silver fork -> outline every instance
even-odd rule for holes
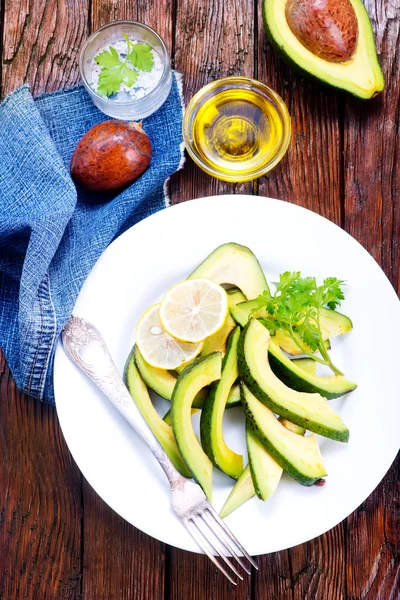
[[[244,559],[257,569],[257,565],[218,515],[198,484],[182,476],[173,465],[145,421],[120,376],[109,352],[98,330],[90,323],[79,317],[72,316],[64,328],[62,335],[63,346],[66,352],[77,365],[102,391],[120,412],[153,453],[167,476],[171,490],[171,506],[201,549],[220,570],[232,584],[237,585],[232,573],[240,579],[244,578],[230,558],[234,558],[244,571],[250,574],[250,567]]]

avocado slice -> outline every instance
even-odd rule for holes
[[[247,465],[237,480],[219,514],[221,518],[224,518],[234,511],[247,501],[256,495],[249,465]]]
[[[131,353],[125,365],[123,377],[125,383],[134,401],[151,430],[178,471],[185,477],[190,477],[190,473],[187,467],[183,461],[177,446],[172,428],[159,416],[152,403],[146,386],[136,366],[132,353]]]
[[[333,62],[308,49],[291,28],[288,21],[288,14],[289,0],[263,0],[263,19],[266,32],[272,44],[284,60],[292,67],[330,86],[344,90],[362,99],[369,99],[384,89],[384,78],[378,61],[371,23],[367,12],[361,0],[350,0],[355,13],[358,31],[355,49],[351,56],[343,62]],[[314,27],[318,26],[314,21]]]
[[[282,469],[278,463],[271,456],[255,435],[250,427],[246,425],[246,439],[249,457],[252,465],[252,471],[249,463],[238,479],[235,485],[231,491],[220,513],[221,518],[225,517],[250,499],[256,495],[255,485],[257,485],[258,491],[257,495],[264,500],[273,495],[280,480]],[[279,418],[282,424],[288,429],[300,435],[305,435],[305,430],[293,424],[286,420]]]
[[[291,360],[284,354],[275,340],[271,336],[268,348],[268,355],[271,368],[275,375],[289,387],[300,392],[317,393],[322,395],[327,399],[333,399],[339,397],[356,389],[357,385],[347,379],[343,376],[335,375],[326,377],[322,377],[308,373],[303,369],[297,365],[295,360]]]
[[[172,427],[179,450],[184,461],[195,479],[199,483],[210,502],[212,497],[212,462],[203,450],[193,430],[191,418],[191,409],[193,400],[200,390],[214,381],[220,379],[221,375],[222,358],[220,353],[216,352],[206,356],[195,359],[178,377],[173,393],[171,402],[172,420]]]
[[[349,431],[342,419],[336,414],[324,397],[317,393],[299,392],[288,387],[273,373],[268,358],[268,351],[271,339],[268,330],[256,319],[251,319],[241,334],[238,347],[238,362],[240,375],[253,394],[272,411],[298,425],[321,435],[338,441],[347,442],[349,438]]]
[[[128,359],[128,362],[132,355],[142,378],[148,386],[160,396],[168,400],[171,400],[173,390],[177,379],[167,370],[151,366],[144,359],[136,345],[135,344]]]
[[[172,413],[170,408],[165,414],[163,418],[164,422],[171,426],[172,426]],[[191,415],[195,414],[201,410],[193,407],[191,410]]]
[[[307,373],[311,374],[312,375],[316,375],[317,363],[316,361],[311,358],[294,358],[292,360],[296,366],[300,368]]]
[[[283,469],[269,453],[264,446],[259,440],[251,427],[247,422],[246,427],[246,440],[248,452],[250,469],[253,483],[256,494],[260,500],[265,500],[273,495],[279,483]]]
[[[209,393],[204,402],[201,416],[200,425],[201,442],[203,449],[212,462],[216,466],[223,472],[235,479],[239,477],[243,470],[243,457],[230,449],[224,440],[222,428],[222,422],[228,396],[231,389],[238,377],[237,354],[237,347],[241,332],[240,327],[236,326],[229,339],[227,351],[222,364],[222,372],[221,379],[211,386]]]
[[[279,417],[278,420],[288,429],[294,433],[298,434],[299,435],[305,435],[306,431],[306,429],[295,424],[282,417]]]
[[[247,300],[245,296],[242,292],[242,291],[235,287],[233,287],[226,290],[228,297],[229,307],[231,307],[239,303],[239,302],[243,302]]]
[[[233,330],[236,326],[236,323],[229,313],[224,324],[221,329],[209,337],[205,339],[201,355],[204,356],[212,352],[218,351],[225,355],[227,346],[227,342],[230,335]]]
[[[210,279],[218,284],[230,284],[235,286],[240,289],[247,299],[251,299],[255,298],[266,290],[269,290],[265,276],[257,259],[251,250],[244,246],[234,243],[225,243],[214,250],[193,272],[187,279],[203,277]]]
[[[281,424],[271,411],[254,396],[244,383],[242,385],[242,400],[246,415],[247,422],[268,452],[288,474],[302,485],[310,486],[327,474],[325,470],[316,437],[312,435],[303,437],[289,430]]]
[[[167,370],[151,366],[145,360],[141,354],[137,346],[135,345],[132,350],[130,356],[133,356],[137,367],[141,375],[147,386],[163,398],[167,400],[171,400],[173,391],[177,380],[177,377]],[[207,390],[201,390],[194,400],[194,408],[201,408],[207,394]],[[236,398],[233,399],[237,406],[238,403]],[[128,357],[129,362],[130,357]]]
[[[350,331],[353,327],[351,319],[343,314],[326,308],[322,308],[320,314],[320,324],[325,347],[330,348],[329,338],[335,337],[341,335]],[[255,312],[251,312],[257,307],[257,303],[254,299],[250,301],[242,302],[230,308],[231,315],[237,323],[244,327],[250,318],[261,318],[268,315],[265,309],[261,309]],[[302,353],[300,349],[291,338],[278,330],[274,337],[278,342],[280,347],[289,354],[296,356]]]

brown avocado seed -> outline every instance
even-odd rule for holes
[[[115,120],[109,120],[96,125],[89,130],[79,142],[72,157],[70,169],[73,179],[87,189],[98,191],[107,191],[117,189],[131,183],[145,171],[151,161],[152,153],[152,147],[150,139],[142,129],[140,123],[127,122]]]
[[[357,44],[358,30],[357,16],[350,0],[287,0],[285,12],[288,25],[295,36],[313,54],[327,61],[337,63],[344,62],[350,59],[353,55]]]

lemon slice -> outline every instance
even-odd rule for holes
[[[175,339],[165,331],[162,325],[159,312],[160,304],[155,304],[146,311],[141,318],[137,326],[136,335],[136,343],[143,357],[147,363],[154,367],[172,370],[191,360],[199,354],[203,347],[203,343],[196,344],[181,342]]]
[[[224,324],[228,314],[229,304],[226,292],[221,286],[206,278],[199,278],[185,281],[174,286],[166,294],[160,306],[160,317],[163,328],[176,339],[185,342],[197,343],[204,340],[221,329]]]

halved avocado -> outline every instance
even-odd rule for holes
[[[200,425],[201,442],[203,449],[213,463],[223,472],[235,479],[239,477],[243,470],[243,457],[232,450],[228,447],[224,439],[222,428],[222,422],[228,396],[231,389],[238,377],[237,354],[237,347],[241,331],[238,325],[230,336],[227,350],[222,365],[222,372],[221,379],[210,387],[210,391],[204,402],[201,416]]]
[[[241,377],[253,394],[272,411],[298,425],[321,435],[338,441],[347,442],[349,438],[349,430],[343,421],[334,411],[326,399],[317,393],[299,392],[288,387],[273,373],[268,358],[268,353],[270,342],[270,335],[267,329],[256,319],[251,319],[242,332],[238,347],[238,364]]]
[[[361,0],[350,0],[355,13],[356,21],[357,37],[354,51],[342,62],[332,62],[318,52],[309,50],[296,32],[288,19],[288,12],[289,0],[263,0],[263,18],[266,32],[271,42],[281,56],[289,65],[326,84],[346,91],[362,99],[369,99],[384,89],[384,78],[378,61],[371,23],[367,12]],[[319,27],[316,18],[312,24],[314,28]],[[299,14],[299,19],[303,17]]]
[[[275,375],[289,387],[300,392],[317,393],[328,399],[333,399],[341,396],[354,390],[358,386],[350,381],[343,376],[335,375],[326,377],[322,377],[308,373],[296,364],[297,360],[291,360],[284,354],[272,336],[269,341],[268,352],[270,365]]]
[[[187,467],[183,461],[177,446],[172,428],[160,416],[155,409],[152,403],[146,386],[135,364],[132,352],[125,365],[123,379],[135,403],[139,409],[143,417],[170,459],[179,472],[186,477],[190,477],[190,473]]]
[[[242,400],[246,415],[247,422],[268,452],[287,473],[302,485],[310,486],[327,474],[324,467],[322,458],[315,435],[302,436],[292,432],[282,425],[270,410],[256,398],[246,386],[242,383]]]
[[[199,484],[210,501],[212,497],[212,462],[203,450],[193,430],[191,418],[191,411],[193,400],[200,390],[221,378],[222,357],[220,353],[216,352],[196,359],[178,376],[171,401],[172,425],[178,448],[184,461],[195,479]]]
[[[269,290],[265,276],[257,259],[251,250],[244,246],[234,243],[225,243],[214,250],[193,272],[187,279],[203,277],[210,279],[218,284],[230,284],[239,288],[248,299],[252,299],[263,293],[265,290]]]

